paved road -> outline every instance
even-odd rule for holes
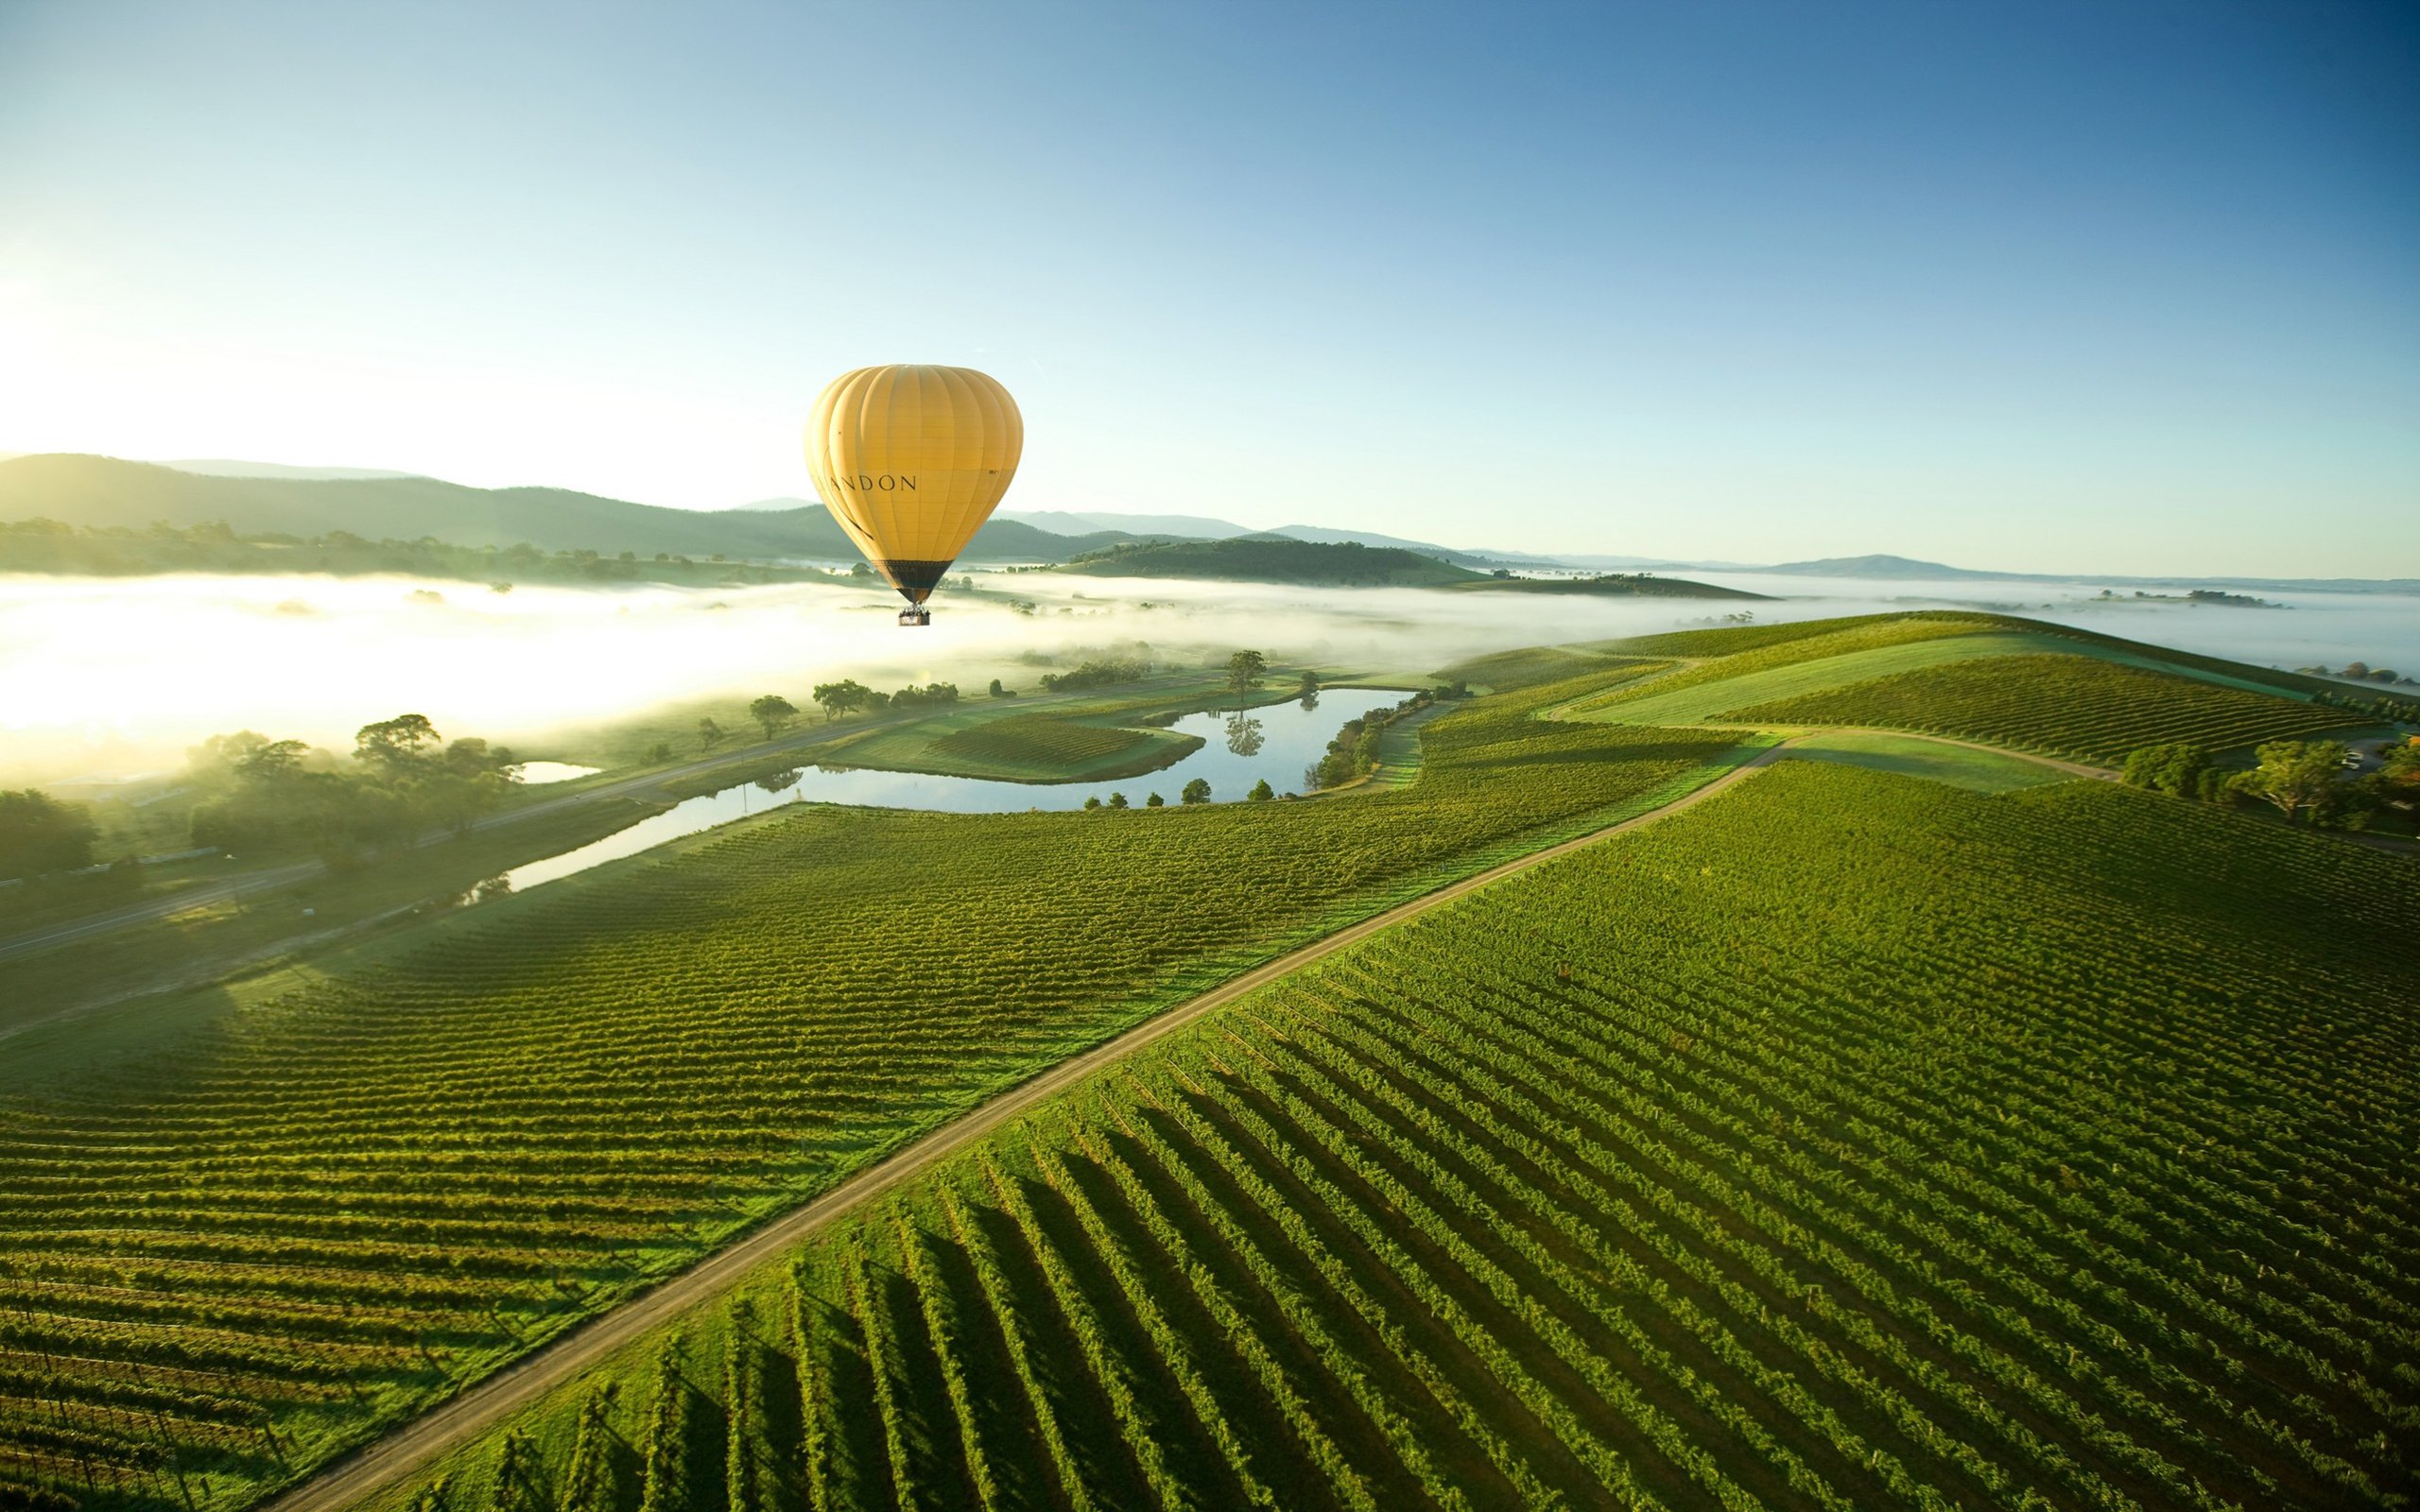
[[[579,1326],[448,1401],[328,1467],[267,1505],[262,1512],[341,1512],[405,1479],[666,1321],[721,1294],[747,1274],[839,1218],[906,1182],[1042,1101],[1259,987],[1393,925],[1508,877],[1678,813],[1730,788],[1784,755],[1787,746],[1776,746],[1680,799],[1630,819],[1504,864],[1392,908],[1254,969],[1007,1091],[641,1295]]]

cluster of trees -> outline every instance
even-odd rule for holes
[[[2121,772],[2123,782],[2185,798],[2223,804],[2251,799],[2276,807],[2289,820],[2357,830],[2367,829],[2386,815],[2409,815],[2420,810],[2420,736],[2387,749],[2378,771],[2357,777],[2348,774],[2356,764],[2349,747],[2339,741],[2274,741],[2256,747],[2255,767],[2233,772],[2216,766],[2206,747],[2180,743],[2143,747],[2128,756]]]
[[[1206,779],[1197,777],[1189,781],[1181,791],[1181,802],[1185,805],[1206,804],[1211,801],[1212,786]],[[1123,792],[1113,792],[1105,801],[1097,796],[1088,796],[1083,806],[1087,812],[1104,809],[1122,810],[1131,806]],[[1265,799],[1274,796],[1264,780],[1248,797],[1256,799]],[[1145,804],[1147,808],[1166,807],[1166,800],[1158,792],[1148,794]]]
[[[1075,671],[1043,675],[1039,679],[1046,692],[1070,692],[1139,681],[1153,670],[1153,663],[1148,660],[1112,657],[1083,662]]]
[[[850,713],[948,707],[959,701],[959,693],[955,683],[934,682],[919,687],[912,685],[889,693],[874,690],[851,679],[816,685],[811,698],[824,710],[827,722]],[[1012,696],[994,679],[992,696]],[[795,713],[785,701],[774,699],[789,713]],[[776,731],[769,727],[768,737]]]
[[[0,878],[20,879],[78,869],[93,865],[97,833],[87,805],[60,800],[40,790],[0,791]]]
[[[2329,677],[2388,684],[2411,683],[2412,679],[2388,668],[2373,668],[2364,662],[2356,660],[2332,672],[2322,664],[2297,669],[2308,675]]]
[[[508,748],[473,736],[447,742],[424,715],[406,713],[359,729],[349,766],[296,739],[274,740],[250,730],[214,737],[190,754],[188,780],[208,796],[194,808],[191,824],[194,842],[233,851],[305,850],[337,861],[386,847],[412,844],[429,829],[462,829],[502,801],[515,781],[519,758]]]
[[[1420,691],[1391,709],[1378,710],[1346,722],[1329,744],[1324,756],[1305,770],[1305,789],[1314,790],[1340,786],[1375,768],[1380,739],[1386,728],[1438,700],[1440,690]]]

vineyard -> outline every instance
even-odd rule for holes
[[[1855,726],[1908,730],[1998,744],[2111,765],[2140,746],[2182,739],[2220,749],[2342,727],[2345,714],[2310,701],[2312,679],[2003,616],[1928,612],[1672,633],[1606,645],[1695,660],[1672,672],[1589,693],[1554,708],[1556,717],[1638,725]]]
[[[1618,657],[1574,648],[1530,647],[1470,658],[1440,669],[1432,676],[1447,683],[1459,681],[1488,691],[1509,691],[1627,666],[1633,677],[1663,669],[1665,663],[1648,659]]]
[[[2345,724],[2343,713],[2324,707],[2069,655],[2024,655],[1949,663],[1737,709],[1726,718],[1747,723],[1880,726],[1987,741],[2115,766],[2134,748],[2167,742],[2186,742],[2216,749],[2311,734]]]
[[[133,1066],[92,1073],[0,1104],[0,1487],[41,1486],[95,1507],[228,1508],[286,1481],[996,1091],[1253,963],[1447,880],[1664,801],[1739,758],[1737,735],[1542,723],[1530,715],[1584,682],[1481,701],[1427,725],[1419,780],[1349,802],[1191,806],[1106,814],[961,816],[794,806],[662,859],[641,858],[460,914],[406,944],[366,949],[220,1020]]]
[[[2420,925],[2407,862],[2113,787],[2074,782],[1990,798],[1841,766],[1786,763],[1690,814],[1510,880],[1290,975],[1089,1082],[848,1221],[721,1308],[539,1405],[388,1499],[458,1512],[824,1512],[835,1507],[1312,1507],[2298,1508],[2395,1505],[2420,1489],[2420,1031],[2407,1012]]]
[[[1200,747],[1201,738],[1156,728],[1137,728],[1167,705],[1165,693],[1160,697],[1080,704],[1043,713],[1016,713],[994,706],[958,707],[919,720],[842,736],[825,747],[832,761],[853,765],[1004,781],[1075,781],[1135,775],[1173,764]]]
[[[933,741],[927,748],[938,755],[968,759],[995,767],[1054,771],[1084,770],[1127,760],[1148,751],[1156,765],[1164,765],[1186,754],[1200,740],[1180,740],[1164,732],[1086,724],[1043,715],[1019,715],[989,720],[950,732]]]

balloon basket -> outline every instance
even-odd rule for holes
[[[922,608],[910,608],[900,612],[898,616],[898,625],[905,627],[928,627],[931,622],[931,610]]]

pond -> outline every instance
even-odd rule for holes
[[[1321,757],[1343,723],[1409,696],[1402,691],[1339,689],[1320,693],[1311,708],[1300,700],[1263,706],[1239,714],[1218,711],[1187,714],[1169,727],[1178,733],[1199,735],[1204,743],[1188,756],[1164,768],[1133,778],[1101,782],[1027,783],[868,769],[835,769],[814,766],[702,795],[588,845],[511,869],[485,886],[491,891],[521,891],[780,804],[803,801],[974,813],[1082,809],[1086,799],[1122,793],[1138,808],[1153,791],[1174,805],[1187,782],[1199,777],[1210,782],[1213,801],[1242,800],[1254,783],[1265,779],[1278,792],[1301,790],[1305,768]]]
[[[524,785],[542,785],[564,782],[597,774],[601,769],[596,766],[553,761],[539,760],[521,763],[514,769],[518,781]]]

